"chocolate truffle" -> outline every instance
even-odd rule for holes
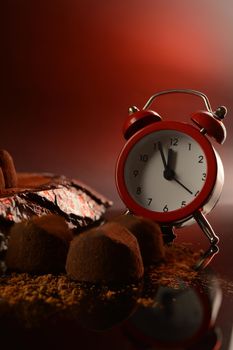
[[[119,224],[112,222],[98,227],[98,228],[87,231],[74,238],[70,246],[67,258],[66,267],[67,274],[73,279],[75,280],[94,283],[111,283],[115,284],[128,283],[139,280],[142,278],[144,271],[140,250],[136,239],[126,228]]]
[[[1,166],[0,168],[0,191],[5,188],[5,181],[3,172]]]
[[[8,250],[6,254],[6,265],[9,270],[34,273],[55,273],[64,271],[69,244],[72,238],[72,234],[63,218],[55,215],[46,215],[48,216],[35,217],[30,220],[16,224],[11,229],[9,241]]]
[[[0,166],[2,171],[1,178],[1,186],[4,186],[6,188],[18,187],[17,186],[18,181],[17,177],[17,174],[15,168],[13,159],[11,155],[6,150],[0,149]],[[4,185],[3,185],[2,180],[2,175],[3,173],[4,181]]]
[[[144,265],[145,266],[152,265],[150,264],[155,264],[162,261],[164,257],[164,248],[161,230],[158,224],[146,218],[130,215],[122,215],[112,219],[115,222],[119,223],[125,227],[136,237],[139,244],[140,249]]]

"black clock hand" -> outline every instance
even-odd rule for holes
[[[165,170],[167,166],[165,157],[162,146],[161,142],[159,140],[158,144],[158,148],[163,162],[164,168]]]
[[[174,152],[173,151],[171,148],[169,148],[168,153],[167,164],[163,173],[165,179],[170,180],[172,180],[174,178],[175,174],[172,168],[171,169],[171,164],[173,157]]]
[[[158,145],[158,147],[162,160],[164,167],[163,175],[165,179],[170,180],[172,180],[174,176],[175,175],[173,170],[171,168],[170,170],[170,165],[172,157],[173,151],[171,148],[169,148],[168,153],[168,159],[167,163],[166,161],[162,146],[162,144],[159,140]]]
[[[171,179],[175,181],[180,185],[187,191],[191,194],[192,194],[194,193],[190,190],[184,185],[175,177],[175,176]]]
[[[167,166],[167,168],[171,170],[171,167],[172,163],[171,165],[172,161],[174,152],[172,148],[169,148],[168,151]]]

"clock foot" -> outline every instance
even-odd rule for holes
[[[197,223],[209,240],[211,244],[211,245],[215,245],[219,242],[219,238],[218,237],[215,233],[213,229],[208,221],[201,211],[197,211],[193,215]]]
[[[170,244],[175,240],[176,236],[174,233],[174,228],[171,226],[161,226],[161,230],[163,235],[163,240],[165,244]]]
[[[219,251],[219,249],[217,245],[211,245],[209,248],[203,255],[199,260],[193,267],[196,271],[204,269],[210,263],[213,258]]]

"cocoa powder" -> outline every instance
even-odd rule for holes
[[[165,246],[165,261],[156,268],[152,267],[147,272],[150,280],[152,284],[157,284],[173,288],[178,288],[178,280],[183,280],[184,283],[189,284],[198,276],[198,272],[194,270],[194,266],[200,258],[203,250],[195,251],[192,250],[191,245],[187,244],[175,244],[172,246]]]
[[[23,301],[34,303],[37,301],[41,301],[61,308],[69,306],[79,302],[83,293],[83,289],[79,288],[78,284],[73,282],[65,275],[61,275],[55,276],[50,274],[39,276],[33,276],[27,273],[11,273],[13,274],[2,276],[0,278],[0,295],[2,299],[6,300],[9,304],[13,305]]]
[[[131,290],[134,292],[140,287],[136,284],[128,284],[118,289],[115,285],[114,288],[106,285],[97,285],[88,286],[84,283],[73,281],[65,274],[56,275],[48,274],[40,276],[23,273],[14,273],[0,277],[0,297],[6,300],[10,304],[16,304],[22,301],[35,302],[39,300],[63,308],[80,302],[85,295],[85,289],[96,291],[102,299],[110,299],[115,297],[120,293]],[[182,280],[187,284],[192,284],[198,273],[194,271],[193,266],[197,261],[202,251],[193,252],[190,246],[186,245],[179,245],[175,244],[172,246],[165,247],[165,262],[159,265],[151,266],[146,270],[144,282],[144,288],[148,293],[148,289],[152,290],[159,285],[175,288],[179,286],[178,280]]]

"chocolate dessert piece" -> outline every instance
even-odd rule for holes
[[[142,259],[137,240],[126,228],[117,223],[111,222],[91,230],[85,232],[74,238],[70,245],[66,265],[67,274],[74,280],[96,283],[112,283],[116,284],[121,283],[127,283],[140,280],[142,278],[144,271]]]
[[[14,225],[11,230],[8,245],[8,249],[6,255],[6,265],[9,270],[22,272],[39,273],[57,273],[65,270],[65,264],[70,242],[73,237],[73,235],[64,218],[54,215],[47,215],[40,217],[35,217],[28,221],[22,222]]]
[[[9,153],[5,150],[1,149],[0,152],[0,166],[4,179],[4,184],[2,181],[2,175],[0,175],[1,179],[1,189],[4,188],[8,188],[17,187],[17,176],[14,164],[13,159]]]
[[[18,223],[24,220],[29,220],[34,216],[41,216],[49,214],[55,214],[63,217],[71,228],[78,232],[94,225],[100,221],[107,208],[111,205],[111,202],[79,181],[56,175],[45,173],[38,174],[34,173],[17,173],[18,182],[17,187],[4,189],[0,190],[0,233],[2,233],[1,241],[4,248],[3,250],[0,243],[0,263],[3,267],[2,271],[4,271],[4,264],[3,259],[7,244],[7,238],[10,228],[14,223]]]
[[[0,192],[2,188],[3,190],[5,187],[5,181],[2,169],[0,166]]]
[[[158,224],[148,219],[141,217],[130,215],[122,215],[111,219],[115,222],[119,223],[125,227],[136,237],[139,244],[140,249],[143,261],[145,267],[152,264],[156,264],[160,262],[164,259],[164,248],[161,230]]]

